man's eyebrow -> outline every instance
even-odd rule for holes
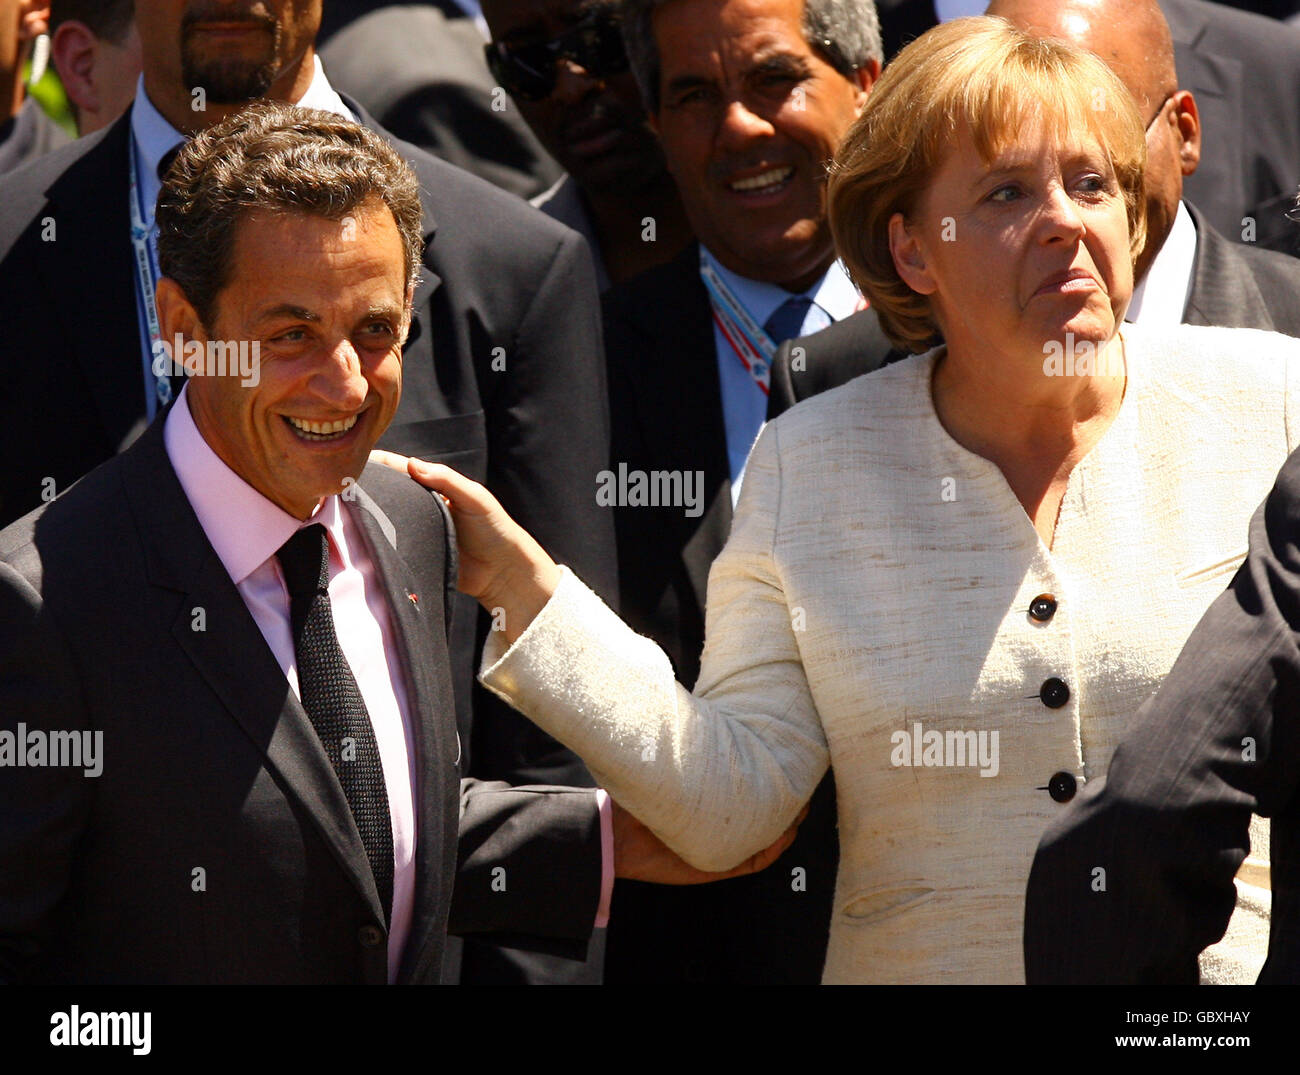
[[[369,320],[379,318],[388,318],[400,321],[405,311],[404,306],[391,304],[378,304],[370,306],[361,320]]]
[[[807,72],[809,67],[805,57],[782,50],[774,50],[755,54],[750,69],[751,73],[800,71]]]
[[[319,314],[302,307],[287,303],[282,303],[258,311],[255,316],[255,320],[262,321],[280,317],[307,321],[313,323],[319,323],[321,319]]]

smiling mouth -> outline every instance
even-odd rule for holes
[[[288,416],[283,416],[286,422],[300,439],[310,442],[324,442],[342,439],[355,425],[359,419],[359,413],[348,418],[329,422],[316,422]]]
[[[791,166],[782,166],[765,171],[756,175],[728,183],[728,188],[734,192],[746,194],[768,194],[778,192],[792,179],[795,169]]]

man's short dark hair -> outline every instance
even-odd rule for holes
[[[804,37],[809,46],[844,77],[849,78],[872,60],[883,64],[883,52],[877,11],[873,0],[805,0],[802,22]],[[631,68],[648,111],[659,112],[659,87],[661,64],[652,26],[654,11],[670,2],[690,3],[690,0],[621,0],[620,9],[623,36]]]
[[[423,242],[422,213],[418,181],[409,167],[384,139],[362,126],[331,113],[268,102],[255,103],[195,136],[180,152],[165,177],[157,202],[158,252],[162,275],[175,280],[207,328],[211,326],[218,294],[228,284],[238,224],[254,211],[301,213],[338,221],[378,200],[391,211],[403,243],[405,278],[409,288],[418,281]]]
[[[52,36],[65,21],[77,21],[86,25],[96,38],[120,45],[126,37],[134,20],[135,6],[134,0],[52,0],[49,29]]]

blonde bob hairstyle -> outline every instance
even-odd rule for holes
[[[1038,129],[1058,138],[1087,131],[1107,155],[1126,203],[1131,255],[1134,259],[1144,244],[1146,223],[1143,178],[1146,161],[1145,130],[1131,94],[1100,58],[1064,42],[1030,36],[997,17],[959,18],[931,29],[898,53],[875,86],[862,113],[847,134],[832,164],[828,186],[828,217],[837,250],[856,284],[873,306],[888,337],[902,350],[921,351],[934,344],[939,330],[927,298],[911,290],[898,274],[889,246],[889,221],[895,212],[910,220],[931,180],[961,131],[969,133],[976,151],[989,162],[1022,131]]]

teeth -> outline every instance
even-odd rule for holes
[[[793,174],[793,167],[788,167],[777,168],[746,179],[734,181],[730,185],[731,189],[738,191],[749,191],[776,185],[783,182]]]
[[[354,415],[346,419],[327,422],[315,422],[286,416],[289,423],[300,432],[320,437],[330,436],[345,432],[353,427],[358,419],[359,415]]]

